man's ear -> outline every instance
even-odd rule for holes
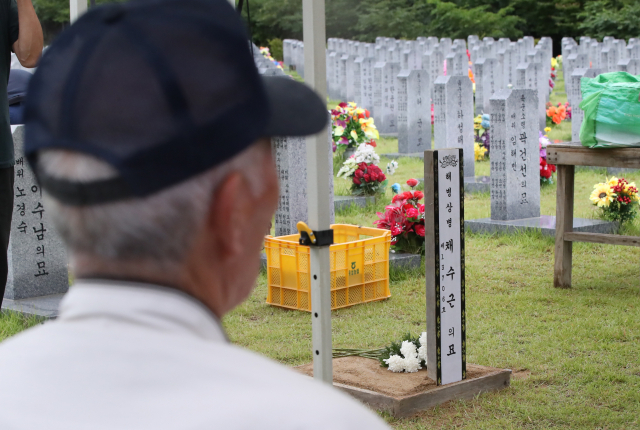
[[[242,240],[243,230],[250,219],[251,208],[250,199],[246,194],[247,186],[244,176],[237,172],[231,172],[217,187],[212,198],[207,219],[207,229],[209,234],[215,238],[215,245],[219,257],[235,256],[242,252]]]

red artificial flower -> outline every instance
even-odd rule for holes
[[[371,176],[368,174],[364,174],[364,178],[365,182],[370,182],[371,180]]]
[[[408,180],[407,181],[407,185],[408,185],[413,188],[414,187],[418,185],[419,181],[415,179],[410,179]]]
[[[412,199],[413,198],[413,194],[409,191],[406,191],[402,193],[402,195],[404,200]]]
[[[368,166],[367,165],[365,162],[362,162],[358,165],[360,169],[364,171],[365,170],[366,170]]]
[[[384,182],[382,181],[386,180],[386,175],[384,173],[380,173],[378,176],[379,183],[380,182]]]
[[[364,175],[364,170],[360,169],[357,169],[354,174],[355,177],[359,179],[361,179]]]
[[[339,102],[339,106],[342,108],[345,108],[349,105],[345,102],[341,102],[340,104]]]
[[[394,226],[390,229],[393,236],[398,236],[402,234],[403,232],[402,228],[398,226]]]
[[[372,182],[374,182],[378,181],[378,174],[375,172],[370,172],[369,174]]]
[[[395,195],[392,199],[392,203],[397,203],[395,202],[399,201],[403,200],[403,195],[401,194],[397,194],[399,195]]]
[[[376,140],[371,139],[369,142],[365,142],[369,145],[373,147],[377,147],[377,145],[375,141]]]
[[[418,207],[421,214],[425,212],[425,206],[424,204],[420,204]]]
[[[365,110],[365,114],[368,119],[370,116],[370,110],[369,112],[366,108]]]
[[[418,236],[423,237],[425,236],[425,229],[424,225],[420,224],[416,224],[414,228],[415,231]]]
[[[354,177],[353,179],[353,183],[355,183],[357,185],[361,185],[361,181],[358,177]]]
[[[417,209],[413,207],[411,209],[407,210],[407,217],[410,218],[417,218],[419,217],[419,213]]]
[[[414,191],[413,194],[414,199],[419,200],[423,198],[424,196],[424,194],[420,191]]]

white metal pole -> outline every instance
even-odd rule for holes
[[[314,366],[314,378],[332,385],[331,295],[330,284],[330,260],[329,247],[310,247],[312,318],[312,335]],[[307,138],[308,219],[310,228],[314,230],[326,230],[330,228],[330,207],[328,175],[333,173],[329,171],[328,144],[328,131],[325,127],[319,134]],[[322,99],[326,101],[326,61],[325,0],[303,0],[303,21],[305,81],[319,94]]]
[[[70,0],[70,21],[71,25],[76,19],[86,12],[87,8],[87,0]]]

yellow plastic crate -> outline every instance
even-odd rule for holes
[[[389,288],[389,251],[391,234],[388,230],[337,224],[330,227],[334,230],[334,244],[330,246],[331,294],[331,302],[332,310],[357,304],[385,299],[391,296]],[[311,311],[310,247],[299,245],[299,234],[278,237],[266,236],[265,241],[265,249],[267,260],[267,270],[268,290],[267,303],[276,306],[307,311]]]

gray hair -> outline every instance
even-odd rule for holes
[[[263,173],[256,166],[258,158],[257,144],[252,146],[227,162],[193,178],[147,197],[91,206],[71,206],[63,204],[45,192],[43,194],[46,207],[58,232],[70,251],[71,257],[81,255],[104,260],[121,261],[130,259],[149,262],[165,268],[174,267],[184,261],[207,215],[213,194],[220,182],[230,173],[241,168],[255,186],[250,194],[263,192],[259,175]],[[87,182],[111,178],[119,174],[112,166],[94,157],[68,150],[46,150],[39,153],[38,166],[50,175],[67,180]]]

